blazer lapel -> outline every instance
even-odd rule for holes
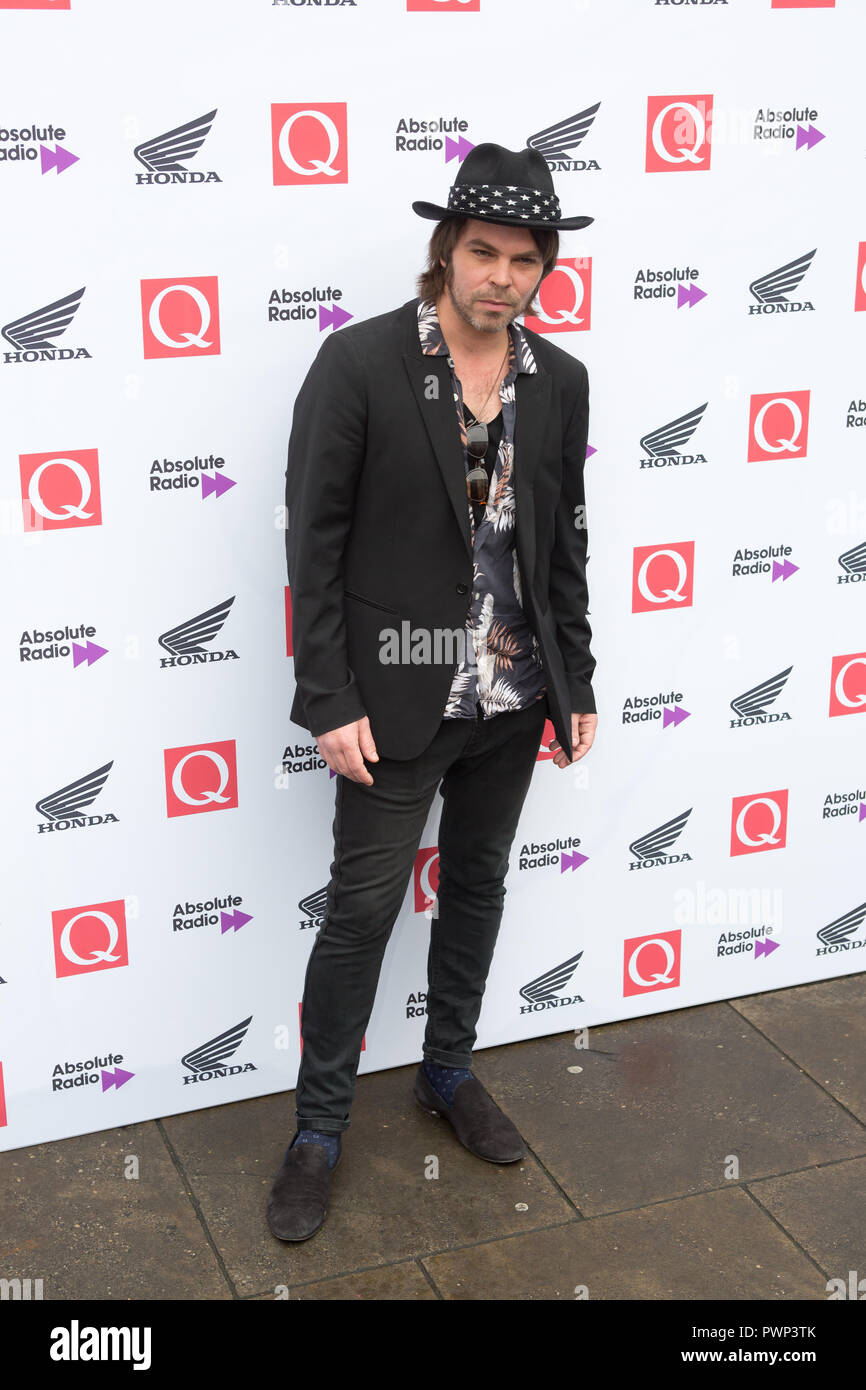
[[[404,362],[422,419],[427,432],[468,553],[471,558],[472,551],[465,478],[465,466],[453,401],[450,372],[445,357],[419,354],[404,354]]]
[[[541,446],[549,405],[551,388],[550,375],[539,367],[535,374],[518,374],[515,384],[515,400],[516,404],[514,454],[514,481],[516,532],[515,541],[525,586],[531,586],[535,570],[536,549],[533,488],[541,451]]]

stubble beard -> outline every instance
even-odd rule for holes
[[[518,300],[517,304],[500,313],[489,311],[475,312],[472,301],[460,298],[455,291],[453,264],[448,264],[445,281],[451,303],[455,311],[462,320],[475,329],[484,333],[493,334],[499,333],[525,311],[534,297],[535,289],[522,300]]]

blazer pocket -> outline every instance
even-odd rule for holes
[[[377,602],[356,593],[344,589],[344,595],[368,606],[390,614],[394,616],[399,616],[398,610],[394,608]]]

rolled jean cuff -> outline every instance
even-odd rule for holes
[[[331,1135],[338,1135],[344,1133],[349,1127],[349,1121],[335,1121],[332,1117],[323,1118],[319,1121],[314,1118],[299,1116],[296,1111],[296,1130],[312,1130]]]
[[[471,1054],[461,1054],[425,1047],[423,1049],[423,1059],[439,1065],[462,1068],[471,1069],[472,1059]]]

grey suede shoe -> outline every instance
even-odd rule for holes
[[[318,1143],[306,1143],[289,1148],[270,1192],[267,1211],[268,1224],[273,1235],[284,1241],[304,1241],[316,1233],[324,1223],[332,1177],[341,1156],[339,1154],[333,1169],[329,1167],[327,1150]]]
[[[413,1085],[414,1096],[423,1109],[447,1119],[454,1129],[458,1139],[473,1154],[490,1162],[502,1164],[515,1162],[526,1156],[526,1145],[513,1123],[495,1103],[480,1082],[474,1076],[461,1082],[455,1090],[453,1104],[449,1107],[433,1088],[421,1064]]]

